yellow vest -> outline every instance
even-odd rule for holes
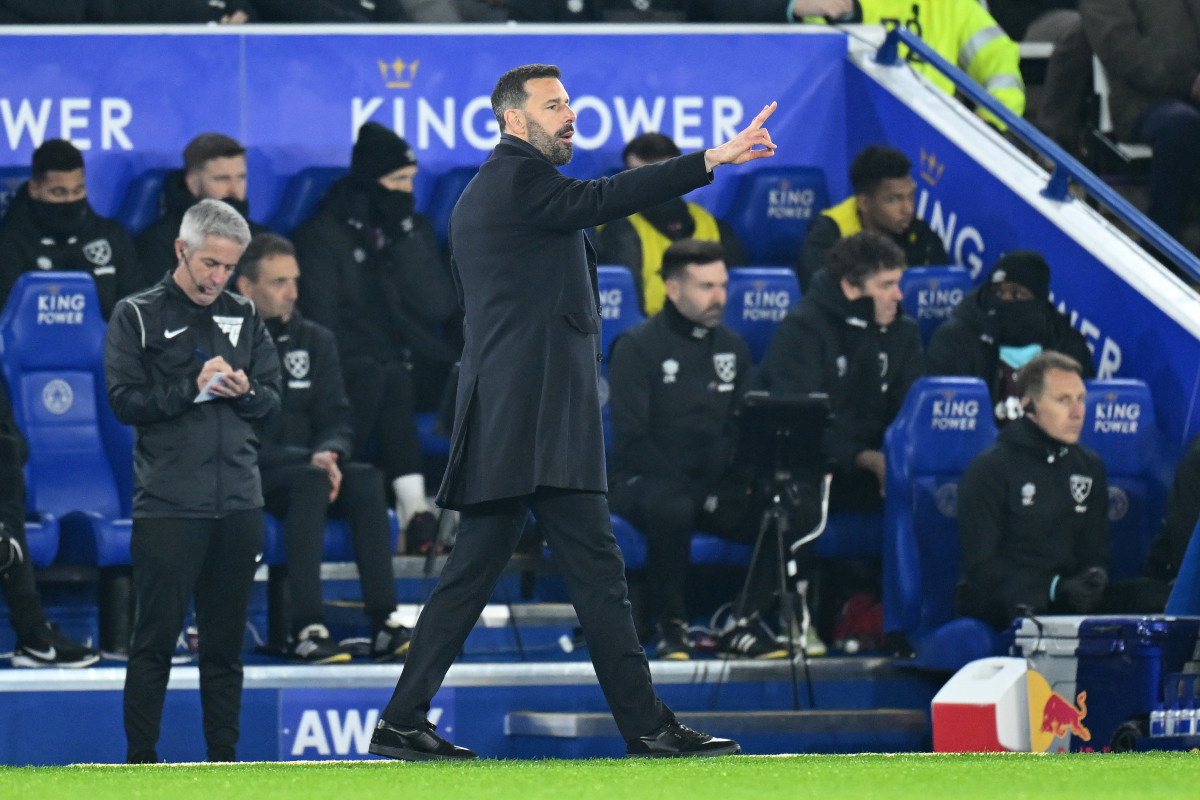
[[[837,224],[843,239],[858,233],[862,230],[861,219],[858,212],[856,195],[852,195],[842,202],[821,212],[822,215],[830,218]]]
[[[905,25],[951,63],[955,64],[1019,117],[1023,115],[1025,107],[1025,87],[1020,73],[1018,44],[1008,37],[978,0],[860,0],[864,25],[885,25],[889,30],[898,24]],[[954,94],[954,84],[933,66],[918,60],[911,65],[948,94]],[[804,17],[805,23],[823,23],[825,19]],[[900,55],[906,58],[909,50],[901,44]],[[995,123],[994,117],[985,112],[981,115]]]
[[[644,313],[649,317],[662,309],[666,296],[665,285],[660,274],[663,255],[673,241],[657,230],[642,214],[638,213],[628,218],[640,238],[642,257],[642,301]],[[720,233],[716,219],[699,205],[688,203],[687,207],[695,224],[693,238],[697,240],[720,242]]]

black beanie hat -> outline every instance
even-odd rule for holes
[[[415,153],[405,140],[386,127],[376,122],[368,122],[359,129],[357,140],[353,148],[351,163],[351,174],[360,179],[368,181],[374,181],[394,171],[418,163]]]
[[[993,285],[1008,281],[1016,283],[1026,288],[1038,298],[1044,301],[1049,300],[1050,267],[1042,255],[1034,251],[1020,250],[1004,254],[993,267],[988,282]]]

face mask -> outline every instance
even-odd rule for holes
[[[377,182],[373,182],[367,191],[373,216],[379,225],[388,230],[396,230],[402,221],[411,217],[415,207],[415,196],[410,192],[388,190]]]
[[[1028,301],[1000,302],[995,303],[996,317],[999,324],[998,341],[1000,345],[1021,346],[1044,342],[1047,334],[1046,304],[1038,299]]]
[[[675,198],[640,212],[655,227],[666,232],[674,238],[687,238],[694,233],[694,224],[685,202],[682,198]]]
[[[65,203],[57,203],[34,200],[30,198],[31,215],[39,230],[55,238],[62,238],[76,232],[84,220],[88,206],[87,198]]]
[[[232,207],[245,219],[249,220],[249,206],[248,199],[239,199],[233,196],[225,198],[221,198],[222,202],[226,203]]]
[[[1032,344],[1021,347],[1008,346],[1002,345],[999,349],[999,359],[1013,369],[1017,371],[1042,352],[1043,348],[1040,344]]]

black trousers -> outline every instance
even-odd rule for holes
[[[672,479],[640,477],[633,480],[616,483],[610,487],[609,500],[614,513],[625,518],[646,537],[647,551],[645,572],[653,610],[660,622],[688,620],[685,592],[692,534],[698,531],[741,544],[755,545],[759,533],[764,502],[752,494],[745,480],[727,479],[710,491]],[[768,532],[749,583],[744,611],[767,613],[778,594],[778,547],[773,529]],[[790,530],[784,543],[786,549],[812,528],[817,501],[812,492],[803,492],[801,508],[792,509]],[[715,509],[707,503],[710,496],[717,498]],[[808,567],[807,552],[802,552],[804,567]]]
[[[287,577],[291,603],[291,627],[293,635],[312,624],[323,623],[320,570],[327,513],[349,519],[366,614],[377,630],[397,605],[391,560],[390,531],[382,474],[370,465],[351,462],[341,467],[343,479],[337,500],[331,505],[328,501],[331,485],[325,469],[306,463],[261,470],[266,510],[286,521]]]
[[[628,740],[651,733],[674,717],[670,710],[659,698],[652,685],[648,662],[637,638],[628,601],[623,559],[614,538],[605,495],[598,493],[542,488],[532,495],[470,506],[463,511],[457,539],[437,586],[418,621],[403,672],[382,717],[390,723],[409,727],[421,724],[444,677],[478,619],[519,540],[529,515],[532,511],[564,577],[587,641],[595,672],[622,736]]]
[[[20,544],[26,556],[25,561],[19,566],[9,570],[0,580],[0,586],[10,610],[10,619],[19,643],[35,642],[40,640],[38,633],[45,625],[47,620],[36,589],[25,529],[25,511],[26,497],[23,473],[18,452],[18,442],[11,437],[0,435],[0,519],[7,533]]]
[[[422,457],[416,423],[413,373],[409,364],[400,361],[384,363],[365,357],[351,357],[343,361],[343,375],[354,418],[355,459],[368,460],[381,469],[389,484],[399,476],[422,472]],[[371,459],[363,458],[372,442],[377,447]]]
[[[194,597],[199,640],[199,668],[204,730],[209,760],[233,760],[238,739],[243,674],[241,653],[252,585],[264,541],[263,512],[259,509],[231,513],[218,519],[134,519],[132,535],[132,575],[137,606],[124,694],[124,716],[130,761],[155,760],[171,661],[190,601]]]

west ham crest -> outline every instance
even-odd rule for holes
[[[105,266],[109,264],[112,258],[112,250],[109,241],[105,238],[100,238],[89,243],[83,246],[82,250],[85,257],[92,263],[97,266]]]
[[[286,353],[284,360],[284,365],[290,375],[295,379],[299,380],[305,378],[309,372],[310,366],[309,353],[305,350],[293,350]]]
[[[730,383],[734,381],[737,375],[737,369],[736,354],[732,353],[718,353],[713,356],[714,365],[717,376],[723,383]]]

